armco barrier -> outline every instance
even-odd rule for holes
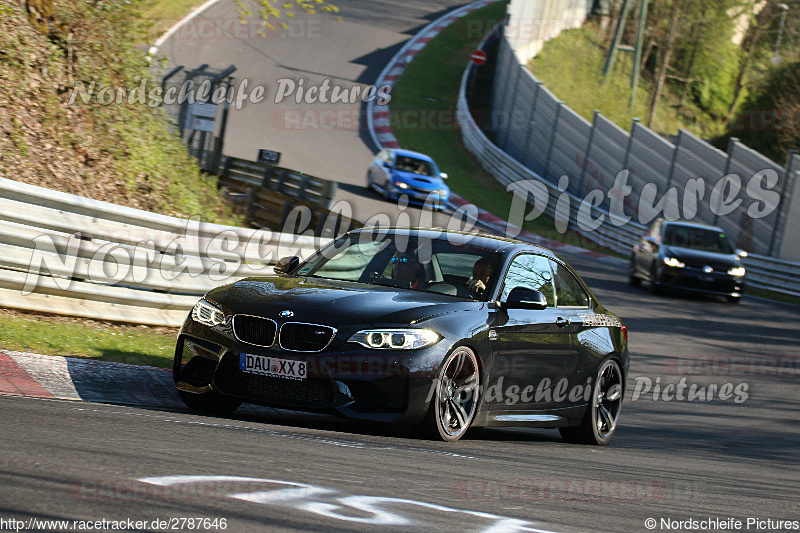
[[[246,209],[248,225],[259,228],[279,228],[304,235],[309,230],[318,237],[333,238],[362,224],[341,213],[330,211],[333,198],[338,186],[337,182],[319,178],[285,168],[230,157],[226,157],[218,183],[219,187],[227,190],[232,200]]]
[[[178,326],[200,296],[215,286],[250,276],[272,274],[272,266],[280,257],[291,255],[307,257],[329,240],[205,223],[195,219],[180,219],[81,197],[0,178],[0,307],[140,324]]]
[[[793,296],[800,297],[800,264],[757,255],[749,254],[743,261],[747,271],[747,283],[754,286]]]

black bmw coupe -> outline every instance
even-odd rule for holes
[[[251,278],[213,289],[197,303],[183,325],[175,348],[174,377],[179,393],[190,408],[218,413],[232,412],[243,402],[304,411],[333,413],[349,418],[414,426],[433,438],[456,441],[471,427],[518,426],[558,428],[567,441],[606,445],[615,431],[623,398],[628,367],[627,330],[616,315],[603,308],[577,274],[562,260],[545,248],[514,240],[483,235],[404,228],[371,228],[350,232],[327,245],[303,263],[296,256],[279,260],[274,276]]]

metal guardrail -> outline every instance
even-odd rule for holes
[[[231,199],[246,211],[248,224],[258,228],[280,229],[285,232],[303,234],[309,229],[318,237],[333,238],[362,224],[341,213],[330,211],[334,195],[338,187],[337,182],[323,179],[289,169],[230,157],[226,157],[218,182],[219,187],[227,190]]]
[[[220,178],[223,185],[229,182],[240,184],[246,184],[246,186],[266,189],[277,192],[292,199],[308,203],[321,208],[328,209],[338,186],[336,182],[315,177],[310,175],[285,168],[226,156]]]
[[[764,256],[750,254],[742,260],[747,272],[747,283],[753,286],[796,297],[800,297],[800,263],[790,262]]]
[[[246,277],[273,274],[272,266],[280,257],[291,255],[308,256],[329,240],[243,228],[204,223],[195,219],[180,219],[81,197],[0,178],[0,307],[131,323],[172,326],[180,325],[197,298],[213,287]]]

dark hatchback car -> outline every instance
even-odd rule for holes
[[[745,282],[745,269],[739,259],[747,254],[739,249],[735,251],[721,228],[698,223],[657,219],[632,250],[629,271],[630,284],[636,286],[643,280],[648,280],[650,291],[657,294],[663,287],[723,296],[733,303],[740,301]]]
[[[605,309],[569,266],[547,249],[510,239],[434,230],[373,228],[351,232],[332,242],[303,263],[294,257],[280,260],[274,276],[250,278],[211,290],[192,310],[179,335],[174,362],[174,379],[181,396],[189,407],[217,413],[231,412],[244,402],[305,411],[334,413],[344,417],[416,427],[429,436],[454,442],[473,426],[527,426],[559,428],[565,440],[606,445],[614,432],[622,402],[628,365],[627,331],[617,316]]]

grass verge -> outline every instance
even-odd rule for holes
[[[800,297],[798,297],[782,293],[768,290],[751,286],[745,286],[744,294],[756,297],[800,306]]]
[[[151,21],[156,31],[162,33],[189,13],[195,8],[205,3],[206,0],[145,0],[143,12],[146,19]]]
[[[7,350],[32,352],[46,355],[83,357],[92,359],[166,368],[171,368],[176,338],[178,330],[171,328],[124,325],[65,317],[22,313],[3,309],[0,313],[0,349]]]

